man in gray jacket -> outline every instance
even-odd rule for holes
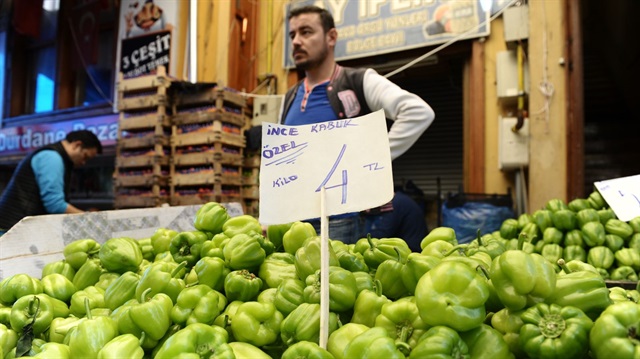
[[[289,90],[284,98],[280,123],[287,125],[302,125],[362,116],[384,108],[385,117],[393,122],[389,130],[389,139],[391,159],[396,159],[411,147],[434,120],[435,115],[430,106],[418,96],[404,90],[372,69],[359,69],[344,67],[337,64],[334,57],[334,51],[338,36],[332,15],[326,10],[315,6],[305,6],[291,9],[288,18],[293,60],[297,68],[304,71],[306,77]],[[330,217],[328,237],[352,244],[362,236],[362,220],[357,212]],[[309,220],[318,229],[320,225],[318,220]]]

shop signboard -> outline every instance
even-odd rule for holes
[[[287,3],[284,12],[288,15],[291,8],[306,5],[319,5],[332,13],[338,33],[338,41],[335,48],[335,56],[337,61],[372,56],[440,44],[456,39],[466,39],[487,36],[490,30],[489,21],[489,11],[483,11],[480,0],[417,0],[411,1],[383,0],[371,1],[349,0],[300,0]],[[284,51],[284,68],[291,68],[295,66],[292,59],[292,44],[289,35],[289,23],[285,20],[284,33],[285,42]]]
[[[324,212],[327,216],[359,211],[380,206],[390,201],[393,197],[393,181],[390,152],[385,116],[382,109],[368,115],[307,125],[293,126],[265,123],[262,129],[262,144],[260,178],[260,222],[266,224],[287,223],[305,219],[321,217]]]
[[[77,130],[89,130],[96,134],[103,146],[114,146],[117,140],[118,124],[118,114],[107,115],[76,119],[51,123],[42,123],[30,125],[10,127],[0,129],[0,156],[19,155],[23,155],[43,146],[57,142],[65,138],[68,133]]]
[[[180,39],[179,13],[182,6],[188,6],[189,2],[170,0],[121,0],[120,7],[118,41],[118,52],[117,73],[122,72],[125,78],[154,73],[158,66],[165,66],[169,74],[175,76],[177,72],[176,68],[178,52],[176,46],[176,39]]]

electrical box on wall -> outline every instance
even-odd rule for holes
[[[504,36],[508,47],[513,42],[521,41],[529,38],[529,12],[528,5],[524,4],[519,6],[512,6],[506,9],[503,14],[504,28]]]
[[[282,99],[282,96],[260,96],[255,98],[254,97],[253,108],[253,114],[252,125],[256,126],[261,124],[263,122],[277,123]]]
[[[517,125],[517,118],[509,117],[505,118],[499,117],[499,147],[498,151],[499,157],[499,169],[504,171],[517,169],[528,166],[529,162],[529,119],[525,118],[522,126],[517,132],[512,130]]]
[[[517,56],[515,50],[509,50],[507,51],[502,51],[497,53],[496,58],[496,75],[497,97],[500,99],[515,99],[519,95],[518,82],[518,73]],[[524,94],[528,94],[530,86],[528,63],[524,60]]]

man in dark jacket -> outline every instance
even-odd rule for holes
[[[337,64],[334,58],[334,51],[338,36],[332,15],[326,10],[315,6],[305,6],[292,9],[289,14],[289,35],[292,45],[292,56],[297,69],[304,71],[306,77],[288,91],[283,101],[281,123],[285,125],[303,125],[348,118],[359,117],[383,108],[387,119],[393,121],[389,131],[389,139],[391,159],[396,159],[411,147],[434,120],[435,115],[430,106],[418,96],[404,90],[372,69],[359,69],[344,67]],[[331,217],[329,223],[329,238],[353,244],[359,237],[362,230],[362,222],[358,213],[348,213]],[[314,227],[319,228],[319,220],[313,220]]]
[[[84,212],[69,203],[69,189],[71,173],[75,166],[82,166],[90,159],[102,152],[102,146],[96,135],[87,130],[69,132],[64,140],[43,147],[33,152],[21,161],[0,198],[0,234],[7,231],[24,217],[47,214],[72,213],[79,213]]]

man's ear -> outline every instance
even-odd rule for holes
[[[72,148],[76,149],[80,148],[80,150],[83,146],[83,145],[82,141],[78,140],[70,143],[72,147]]]
[[[337,43],[338,35],[336,28],[331,28],[327,33],[327,40],[329,45],[335,47],[336,43]]]

